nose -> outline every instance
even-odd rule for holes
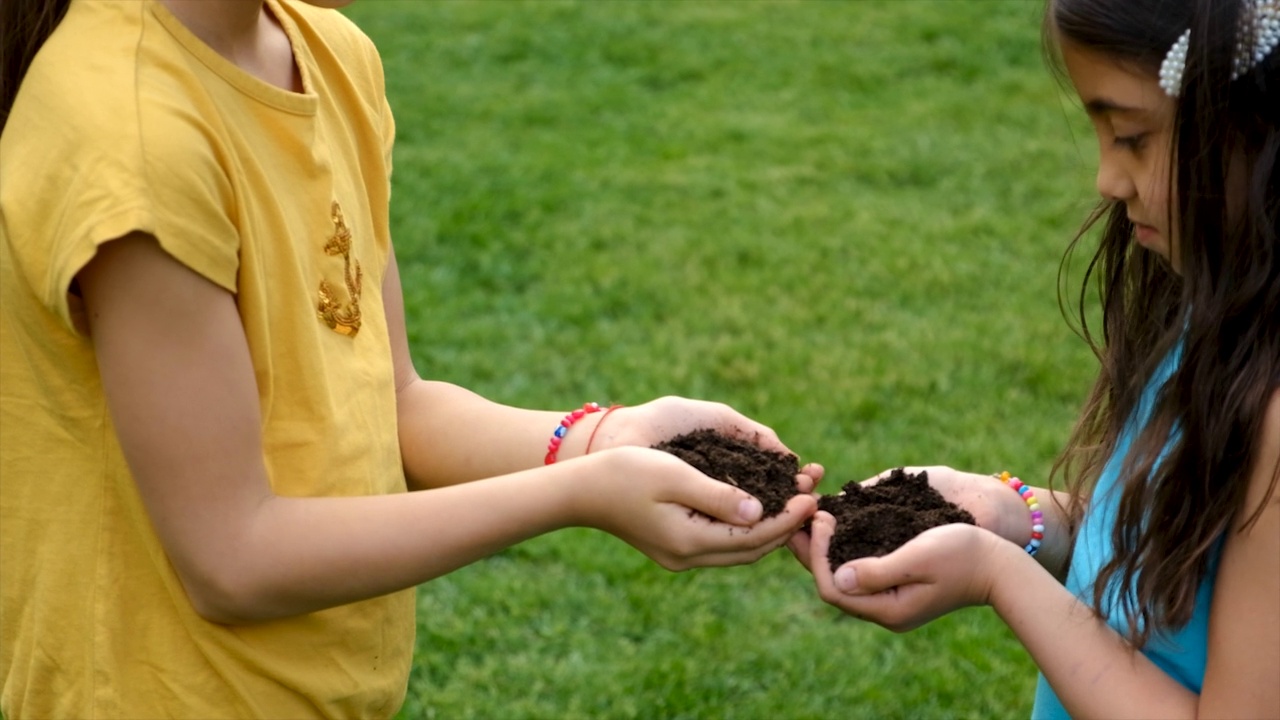
[[[1121,202],[1126,201],[1135,195],[1135,188],[1131,178],[1120,162],[1109,153],[1103,153],[1100,158],[1100,162],[1096,178],[1096,186],[1099,193],[1104,199],[1114,202]]]

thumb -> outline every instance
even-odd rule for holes
[[[837,589],[846,594],[855,595],[868,595],[877,593],[896,587],[899,583],[900,578],[895,576],[883,558],[864,558],[846,563],[836,571],[833,581]]]
[[[703,476],[702,482],[692,482],[681,485],[681,497],[677,498],[678,502],[718,520],[735,525],[752,525],[763,516],[763,507],[759,500],[742,490],[717,480]]]

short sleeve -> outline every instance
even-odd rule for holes
[[[232,293],[237,292],[240,234],[233,220],[236,209],[236,195],[226,168],[219,162],[219,143],[212,137],[213,133],[198,117],[156,111],[154,117],[142,116],[142,146],[144,175],[148,193],[153,200],[154,234],[164,250],[190,269]]]
[[[147,122],[148,117],[164,117],[167,107],[147,108],[155,89],[145,87],[145,44],[139,41],[145,16],[141,7],[106,4],[82,6],[68,16],[46,43],[28,71],[0,140],[0,217],[16,268],[43,304],[73,331],[77,330],[70,293],[76,275],[90,262],[102,244],[138,231],[155,237],[171,255],[214,283],[234,292],[238,267],[238,239],[229,217],[231,190],[194,113],[171,113],[168,122]],[[84,44],[95,44],[96,64],[82,63]],[[100,23],[128,21],[115,33],[101,33]]]
[[[394,117],[388,101],[384,97],[383,101],[382,118],[382,134],[385,164],[387,169],[387,174],[389,179],[393,169],[393,157],[396,129]]]

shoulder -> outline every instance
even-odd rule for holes
[[[1264,412],[1262,445],[1269,445],[1273,453],[1280,452],[1280,387],[1275,387],[1272,391]]]
[[[376,80],[380,90],[382,79],[382,64],[376,45],[361,28],[339,10],[319,7],[300,0],[278,0],[281,9],[296,25],[313,51],[331,53],[346,66],[366,71]]]
[[[1274,681],[1280,674],[1280,615],[1275,612],[1280,594],[1280,500],[1274,490],[1280,468],[1280,389],[1273,388],[1266,402],[1253,451],[1246,502],[1233,521],[1234,527],[1226,534],[1214,580],[1211,600],[1204,601],[1209,607],[1207,654],[1199,705],[1200,715],[1242,717],[1276,717],[1280,704],[1280,688]]]
[[[39,152],[46,159],[68,149],[81,152],[94,147],[118,151],[137,129],[129,120],[135,116],[138,47],[143,25],[142,3],[97,3],[73,2],[63,20],[36,55],[22,81],[5,131],[6,155],[25,148]]]
[[[37,53],[23,79],[0,139],[0,214],[19,265],[29,272],[31,284],[49,299],[61,298],[61,288],[46,286],[53,277],[61,284],[64,269],[49,267],[63,258],[89,256],[96,233],[118,230],[120,223],[141,224],[136,218],[146,214],[137,95],[137,50],[143,27],[142,3],[72,2],[62,22]]]
[[[145,183],[146,155],[160,153],[159,163],[176,166],[190,161],[190,152],[201,147],[200,113],[192,99],[198,92],[175,40],[163,30],[148,2],[72,2],[62,22],[36,55],[22,83],[0,141],[4,151],[0,172],[22,179],[27,186],[38,187],[44,179],[61,186],[70,181],[82,181],[104,193],[137,192]]]
[[[278,4],[278,9],[304,44],[316,77],[325,87],[324,93],[345,109],[343,122],[362,127],[368,131],[363,136],[382,140],[379,152],[387,157],[388,168],[390,151],[394,136],[394,120],[387,100],[384,71],[380,55],[373,41],[350,19],[337,10],[318,7],[301,0],[269,0]]]
[[[1265,502],[1267,511],[1280,512],[1280,493],[1275,486],[1280,483],[1280,388],[1274,388],[1266,404],[1258,438],[1254,450],[1245,518],[1251,517],[1255,511],[1262,509]]]
[[[163,28],[150,2],[72,2],[64,19],[37,54],[22,84],[0,142],[0,214],[19,265],[47,303],[61,307],[72,278],[102,243],[132,231],[158,235],[178,217],[203,230],[191,243],[213,243],[204,253],[217,258],[217,280],[226,286],[233,274],[235,251],[224,213],[230,188],[210,131],[210,113],[201,113],[202,89],[192,78],[197,61],[184,55],[175,38]],[[194,214],[192,198],[201,199],[212,210]]]
[[[368,44],[372,47],[372,42],[363,31],[340,10],[323,7],[304,0],[275,0],[283,10],[299,21],[316,28],[319,32],[333,33],[355,42]]]

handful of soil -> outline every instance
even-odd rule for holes
[[[945,499],[929,485],[926,471],[911,475],[899,467],[874,485],[864,486],[857,482],[846,483],[838,495],[826,495],[819,498],[818,508],[832,514],[836,521],[836,528],[828,552],[828,558],[833,571],[848,561],[860,557],[886,555],[931,527],[954,523],[977,524],[970,513]]]
[[[781,513],[789,499],[799,493],[795,479],[799,469],[799,461],[795,455],[765,450],[749,443],[732,438],[710,429],[703,429],[680,435],[651,447],[673,454],[706,475],[739,488],[757,498],[763,506],[763,518],[773,517]]]

